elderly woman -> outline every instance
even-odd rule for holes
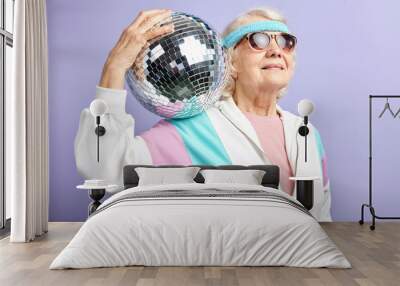
[[[150,129],[138,136],[134,135],[134,118],[125,112],[126,90],[124,90],[124,74],[134,64],[141,49],[153,38],[173,31],[173,26],[165,26],[152,30],[155,23],[167,16],[172,11],[166,10],[154,10],[142,12],[129,27],[125,29],[116,45],[111,51],[105,64],[100,82],[96,89],[96,98],[103,99],[108,105],[108,113],[103,116],[102,124],[108,132],[102,137],[100,163],[96,159],[96,135],[94,131],[94,118],[86,107],[82,112],[79,129],[75,141],[75,155],[78,172],[85,178],[101,178],[122,185],[122,167],[128,164],[177,164],[181,165],[202,164],[220,165],[225,164],[274,164],[280,166],[280,190],[292,195],[294,191],[294,185],[289,176],[317,176],[322,179],[315,181],[314,208],[310,211],[319,221],[331,221],[329,181],[326,172],[326,158],[319,134],[315,127],[310,126],[308,149],[308,161],[304,161],[304,138],[297,133],[303,119],[277,106],[277,102],[284,92],[293,74],[295,64],[294,59],[296,38],[289,34],[286,22],[278,13],[267,9],[254,9],[242,15],[229,24],[223,34],[225,47],[228,49],[230,69],[230,81],[218,102],[206,111],[191,118],[162,120]]]

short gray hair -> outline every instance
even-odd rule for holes
[[[240,15],[230,22],[223,32],[221,37],[224,37],[244,24],[246,19],[253,16],[258,16],[263,17],[268,20],[272,20],[279,21],[283,23],[287,24],[286,19],[277,11],[273,9],[265,7],[258,7],[250,10]],[[223,97],[227,98],[228,97],[232,96],[235,91],[236,81],[232,74],[232,60],[235,56],[235,52],[234,47],[227,48],[227,63],[228,61],[227,70],[228,73],[226,77],[227,82],[224,86],[223,93]],[[280,92],[278,99],[280,99],[286,92],[288,88],[283,88]]]

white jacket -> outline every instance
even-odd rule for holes
[[[86,179],[100,178],[119,185],[123,184],[122,173],[123,167],[128,164],[152,164],[156,165],[171,164],[187,165],[194,164],[209,164],[213,165],[234,164],[244,165],[259,164],[271,164],[263,150],[255,130],[247,118],[236,105],[232,98],[220,100],[212,107],[198,116],[185,119],[160,120],[157,124],[139,136],[134,136],[134,118],[125,112],[126,90],[118,90],[96,87],[96,97],[104,100],[108,106],[108,112],[101,117],[101,124],[106,130],[105,136],[100,137],[100,162],[97,162],[97,136],[95,132],[95,118],[86,107],[81,113],[78,132],[74,141],[76,163],[79,174]],[[309,126],[307,163],[304,159],[304,137],[298,134],[298,129],[302,124],[302,118],[282,109],[277,104],[277,108],[281,115],[283,124],[287,154],[294,176],[315,176],[321,179],[314,181],[314,206],[310,211],[318,221],[331,221],[330,207],[331,201],[329,182],[326,172],[326,155],[317,129],[311,123]],[[293,195],[296,196],[296,187]]]

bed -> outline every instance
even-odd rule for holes
[[[135,165],[124,166],[124,190],[113,195],[103,202],[97,210],[90,216],[70,242],[52,262],[50,269],[109,267],[136,265],[153,266],[274,266],[351,268],[350,263],[308,211],[301,203],[278,189],[279,181],[279,167],[270,165],[243,166],[239,165],[213,166],[193,165],[201,169],[238,170],[256,169],[265,171],[260,185],[254,185],[227,183],[205,183],[202,175],[198,173],[194,179],[195,183],[173,184],[163,184],[148,186],[138,186],[139,178],[136,167],[152,168],[157,166]],[[166,169],[171,166],[158,166]]]

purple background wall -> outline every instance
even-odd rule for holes
[[[399,18],[400,2],[396,1],[363,1],[338,0],[332,1],[287,1],[281,0],[259,1],[163,1],[159,0],[137,1],[121,0],[117,1],[93,0],[80,1],[48,0],[47,4],[49,48],[50,183],[50,221],[81,221],[85,219],[89,200],[85,191],[74,189],[82,180],[75,168],[73,143],[77,131],[81,109],[89,105],[94,96],[95,86],[98,82],[104,61],[125,26],[131,22],[140,10],[165,7],[194,14],[206,20],[220,32],[238,14],[250,8],[266,4],[282,12],[287,18],[291,29],[299,39],[296,71],[287,95],[279,104],[286,109],[296,113],[297,102],[304,97],[314,101],[317,111],[311,115],[311,121],[319,128],[328,156],[328,168],[332,190],[332,213],[334,220],[359,220],[360,204],[367,201],[368,189],[368,94],[400,94],[399,74],[400,56]],[[377,116],[384,105],[384,100],[374,104],[374,148],[375,168],[374,172],[375,204],[379,215],[400,215],[399,169],[396,163],[400,158],[399,142],[400,118],[392,119],[388,117],[378,120]],[[142,108],[134,98],[129,95],[126,108],[136,119],[136,135],[151,127],[159,118]],[[396,111],[400,106],[400,100],[391,102]]]

